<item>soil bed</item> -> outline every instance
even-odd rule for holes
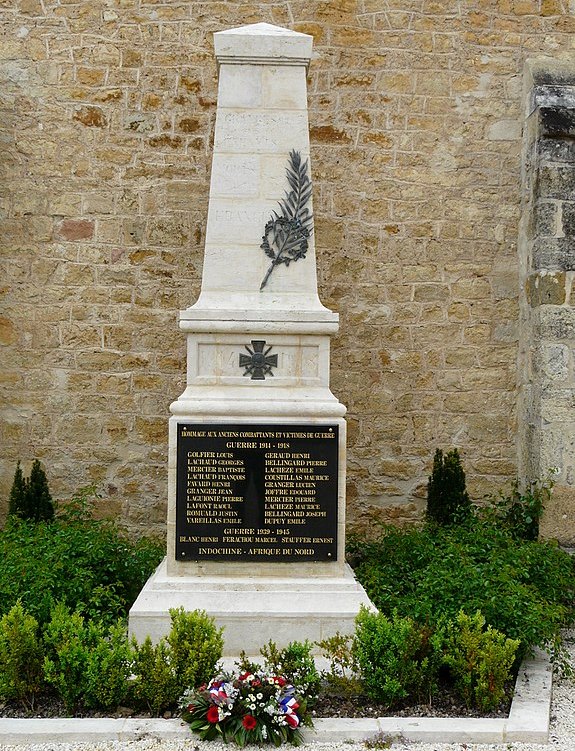
[[[363,696],[344,697],[331,694],[321,696],[312,712],[313,718],[374,718],[387,716],[406,717],[480,717],[499,718],[508,716],[511,701],[501,704],[496,711],[488,713],[466,707],[460,700],[447,690],[440,691],[433,697],[433,703],[408,704],[390,709],[384,705],[378,704]],[[115,712],[80,710],[74,713],[68,712],[62,702],[54,696],[42,695],[37,698],[33,710],[27,709],[17,702],[0,703],[0,718],[18,718],[111,717],[137,717],[148,718],[154,716],[149,713],[121,707]],[[164,718],[178,717],[177,713],[165,712]]]
[[[489,712],[483,712],[479,709],[469,708],[457,697],[452,692],[445,690],[440,690],[434,695],[432,703],[406,704],[392,708],[376,703],[364,696],[350,697],[340,697],[332,695],[322,697],[312,712],[313,717],[321,718],[332,717],[370,718],[385,717],[477,717],[499,718],[508,716],[511,703],[511,699],[501,704],[496,710]]]

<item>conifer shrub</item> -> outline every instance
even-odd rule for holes
[[[30,518],[28,503],[28,498],[26,490],[26,482],[20,465],[20,461],[18,461],[9,497],[9,515],[16,516],[23,518]]]
[[[34,522],[45,521],[49,521],[54,518],[54,507],[51,494],[49,490],[47,478],[39,460],[34,460],[31,470],[30,476],[27,487],[27,491],[29,498],[29,505],[32,516],[31,517]]]
[[[478,610],[473,616],[460,611],[456,619],[448,625],[444,648],[444,663],[450,668],[454,681],[454,686],[468,707],[477,705],[483,712],[495,709],[505,697],[505,684],[509,680],[517,650],[520,644],[519,640],[509,639],[503,633],[485,624],[485,619]]]
[[[18,461],[9,500],[9,514],[38,523],[42,521],[51,521],[54,517],[54,507],[45,472],[39,460],[34,460],[29,478],[24,477]]]
[[[427,493],[427,520],[442,525],[449,525],[465,519],[470,514],[471,502],[466,489],[466,481],[458,450],[454,449],[450,451],[444,456],[442,450],[438,448],[435,453],[432,472],[428,480]]]
[[[38,623],[35,618],[25,612],[21,602],[17,602],[10,610],[0,618],[0,698],[7,700],[17,700],[30,709],[34,707],[34,701],[43,684],[43,648],[39,634]]]

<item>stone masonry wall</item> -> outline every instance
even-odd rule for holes
[[[461,448],[473,497],[501,486],[517,472],[518,231],[521,195],[522,86],[525,60],[544,54],[560,59],[573,55],[574,0],[294,0],[244,3],[175,0],[1,0],[3,42],[0,46],[2,117],[0,240],[2,251],[0,342],[2,349],[2,449],[0,459],[0,509],[5,508],[17,459],[27,468],[35,456],[44,462],[54,495],[65,499],[83,484],[96,483],[102,495],[99,512],[115,514],[134,531],[163,531],[165,514],[168,405],[184,390],[184,338],[177,329],[177,311],[193,303],[199,293],[217,76],[212,47],[212,32],[262,20],[314,35],[315,56],[308,76],[316,241],[323,303],[341,314],[341,328],[332,350],[332,389],[349,409],[349,516],[351,525],[369,524],[374,518],[407,522],[422,514],[425,484],[435,446]]]
[[[525,197],[519,248],[523,295],[520,358],[520,475],[529,479],[545,477],[551,468],[555,468],[553,502],[544,515],[541,533],[571,544],[575,542],[574,516],[575,508],[575,372],[574,364],[575,330],[573,279],[575,275],[575,65],[557,65],[541,59],[528,65],[527,82],[532,81],[527,98],[529,116],[527,121],[524,183]]]

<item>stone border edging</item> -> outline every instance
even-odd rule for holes
[[[306,742],[326,742],[361,741],[379,734],[416,742],[479,743],[526,742],[547,743],[549,733],[549,720],[552,686],[552,669],[548,656],[539,649],[535,655],[522,663],[518,676],[509,717],[500,719],[482,718],[413,718],[383,717],[375,719],[335,718],[317,719],[313,729],[303,731]],[[184,740],[191,737],[189,727],[180,720],[124,718],[66,718],[48,719],[40,718],[22,719],[0,718],[0,745],[19,745],[43,743],[92,743],[108,741],[130,741],[152,738],[160,740]]]

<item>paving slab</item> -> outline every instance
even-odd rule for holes
[[[506,734],[504,740],[508,741],[531,742],[547,743],[549,732],[549,724],[552,690],[553,671],[548,655],[541,650],[537,650],[531,659],[523,663],[519,671],[515,686],[514,697],[506,725]]]

